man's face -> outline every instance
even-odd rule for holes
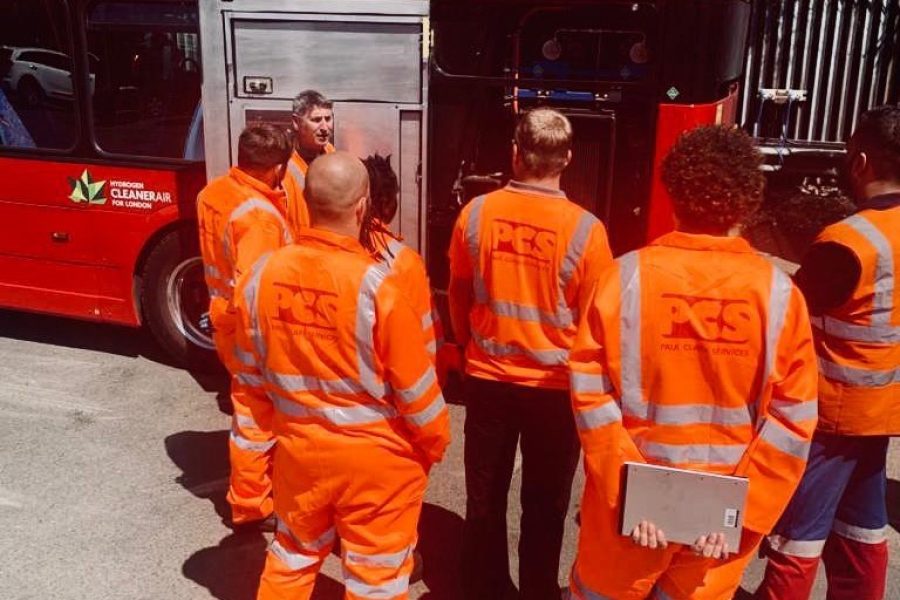
[[[296,143],[299,149],[312,152],[323,152],[326,145],[330,142],[333,132],[333,110],[329,108],[313,107],[305,116],[293,115],[293,122],[296,135]]]

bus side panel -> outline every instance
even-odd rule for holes
[[[138,299],[134,297],[134,281],[134,275],[139,275],[142,268],[141,260],[156,242],[158,233],[174,224],[191,228],[196,234],[196,196],[205,183],[204,166],[200,163],[194,168],[180,172],[135,170],[134,179],[162,176],[166,189],[174,189],[173,203],[145,214],[114,212],[105,217],[110,234],[107,239],[108,251],[114,255],[117,265],[110,276],[100,281],[100,289],[102,297],[101,311],[104,320],[135,325],[141,324],[142,318],[138,311]]]
[[[716,102],[707,104],[660,104],[657,119],[656,138],[653,162],[653,169],[646,241],[648,242],[674,229],[673,210],[670,198],[661,181],[661,168],[663,160],[682,132],[704,125],[715,124],[734,124],[737,104],[738,91],[736,87],[728,96]]]
[[[34,311],[133,325],[141,324],[133,294],[133,276],[143,248],[156,231],[177,220],[193,218],[195,194],[202,183],[202,164],[192,169],[133,168],[94,163],[0,158],[0,171],[16,173],[15,182],[0,189],[0,221],[9,224],[7,236],[0,236],[0,305]]]

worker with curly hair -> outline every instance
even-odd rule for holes
[[[817,416],[816,386],[817,370],[809,319],[803,297],[791,280],[737,235],[741,225],[760,205],[764,183],[759,167],[762,159],[749,137],[740,130],[718,126],[700,128],[682,135],[663,163],[662,180],[672,198],[677,227],[648,246],[622,256],[601,275],[582,316],[570,359],[572,404],[584,454],[587,477],[582,504],[578,555],[570,577],[570,593],[579,600],[652,598],[731,600],[751,557],[788,502],[803,473]],[[645,517],[627,537],[619,534],[623,498],[622,473],[626,461],[748,478],[748,497],[740,518],[713,531],[699,532],[693,544],[669,543],[663,530]],[[727,526],[742,526],[740,547],[728,548],[724,541]]]

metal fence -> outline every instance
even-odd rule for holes
[[[900,0],[757,0],[754,7],[739,116],[745,127],[763,137],[778,137],[801,142],[843,142],[849,134],[860,113],[873,106],[900,101]],[[793,90],[798,93],[781,95],[782,104],[776,107],[774,100],[761,100],[759,89]],[[805,91],[805,100],[797,100],[800,91]]]

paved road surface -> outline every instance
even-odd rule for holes
[[[232,535],[222,522],[227,469],[227,398],[222,375],[190,373],[170,366],[141,331],[0,311],[0,596],[5,600],[95,600],[192,599],[252,600],[268,540],[257,534]],[[414,585],[412,597],[433,600],[459,600],[456,576],[465,496],[462,460],[463,407],[452,406],[454,442],[444,463],[434,470],[422,521],[420,547],[426,562],[425,581]],[[900,598],[900,481],[900,452],[895,445],[891,458],[892,557],[888,598]],[[314,599],[335,600],[341,598],[340,568],[334,555],[326,563]],[[510,497],[510,550],[514,569],[518,513],[518,471]],[[561,570],[572,564],[576,528],[569,519]],[[745,577],[745,588],[753,590],[761,575],[761,563],[756,562]],[[815,598],[825,598],[820,585]]]

